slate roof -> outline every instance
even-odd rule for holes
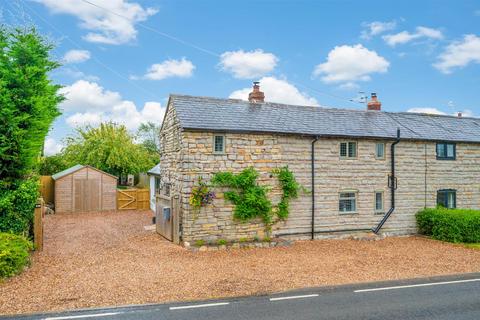
[[[52,174],[52,179],[55,180],[59,179],[63,177],[79,170],[85,167],[86,166],[78,164],[69,168],[57,173],[53,175]]]
[[[154,167],[147,171],[147,174],[150,175],[160,175],[160,163],[158,163],[158,164],[154,166]]]
[[[174,106],[181,126],[185,129],[228,132],[253,132],[294,134],[320,136],[379,138],[396,138],[397,127],[401,129],[401,139],[422,140],[438,140],[462,142],[480,142],[480,119],[476,118],[447,116],[416,113],[399,112],[369,111],[350,109],[342,109],[269,103],[254,104],[247,101],[232,99],[225,99],[180,95],[170,95],[170,103]]]

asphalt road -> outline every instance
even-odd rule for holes
[[[206,320],[227,319],[231,320],[258,319],[264,320],[283,319],[414,319],[453,319],[457,320],[470,319],[480,320],[480,273],[471,274],[400,281],[368,283],[356,285],[304,289],[265,296],[257,296],[229,299],[135,306],[130,306],[81,310],[58,313],[28,315],[13,317],[0,317],[0,319],[43,319],[50,320],[73,319],[131,319]]]

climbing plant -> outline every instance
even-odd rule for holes
[[[277,177],[282,188],[283,193],[281,199],[277,207],[277,215],[279,219],[283,220],[288,218],[289,212],[289,204],[291,199],[297,198],[300,190],[303,190],[303,187],[297,182],[293,173],[289,170],[288,166],[286,166],[281,168],[273,170],[273,174]]]
[[[212,179],[212,184],[218,186],[231,188],[235,190],[225,192],[225,198],[235,204],[234,217],[240,220],[245,221],[259,217],[263,220],[267,228],[273,224],[275,216],[280,220],[285,220],[289,214],[289,203],[291,199],[297,198],[300,190],[302,190],[302,186],[298,184],[292,172],[286,167],[274,170],[273,173],[279,180],[283,192],[280,203],[275,208],[267,196],[268,191],[270,190],[270,186],[261,186],[257,184],[258,173],[254,168],[250,167],[245,169],[237,175],[230,172],[217,172]]]

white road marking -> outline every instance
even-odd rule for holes
[[[320,295],[318,294],[308,294],[310,295],[306,295],[288,296],[280,297],[270,298],[270,301],[278,301],[282,300],[297,299],[306,298],[317,297]]]
[[[175,307],[171,307],[168,309],[172,310],[176,310],[187,309],[196,308],[211,307],[218,306],[229,305],[229,302],[221,302],[219,303],[201,304],[193,305],[179,306]]]
[[[357,290],[353,291],[356,293],[367,292],[379,291],[388,290],[402,289],[406,288],[423,287],[429,286],[444,285],[462,283],[475,282],[480,281],[480,277],[476,279],[458,280],[454,281],[436,282],[430,283],[416,284],[410,285],[396,286],[379,288],[365,289]]]
[[[52,317],[44,318],[44,320],[58,320],[75,319],[90,318],[97,317],[101,317],[117,315],[122,313],[124,312],[114,312],[110,313],[92,314],[79,315],[73,316],[66,316]]]

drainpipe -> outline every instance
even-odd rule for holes
[[[315,143],[319,140],[318,136],[315,136],[314,140],[312,140],[311,145],[311,202],[312,200],[311,209],[311,239],[314,240],[315,234]]]
[[[395,147],[400,141],[400,130],[398,127],[397,132],[397,136],[396,140],[392,143],[391,148],[391,173],[389,179],[389,185],[391,193],[391,207],[376,227],[372,228],[372,231],[376,234],[378,233],[384,224],[388,219],[395,209],[395,191],[397,187],[396,179],[395,174]]]

